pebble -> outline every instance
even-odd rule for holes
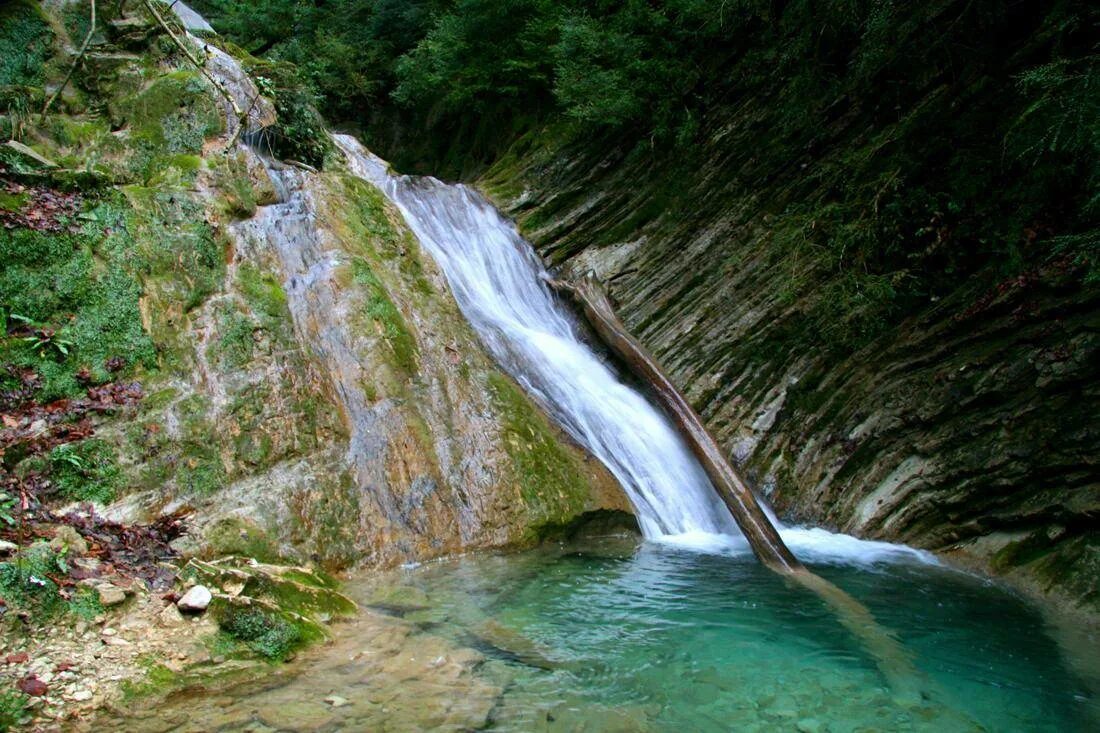
[[[803,718],[796,723],[796,727],[799,733],[820,733],[821,729],[821,724],[817,719],[811,718]]]
[[[84,702],[90,700],[94,694],[90,690],[82,689],[72,693],[71,698],[73,701],[80,702]]]
[[[212,599],[211,591],[204,586],[200,585],[196,585],[187,591],[177,602],[177,606],[180,610],[185,612],[200,613],[206,610]]]
[[[0,554],[4,555],[13,553],[18,550],[18,545],[14,543],[8,541],[0,540]]]
[[[346,706],[351,704],[350,701],[343,697],[336,695],[330,695],[323,700],[335,708]]]

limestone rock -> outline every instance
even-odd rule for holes
[[[177,606],[180,611],[192,613],[200,613],[205,611],[209,605],[212,599],[212,594],[210,590],[204,586],[200,585],[196,585],[186,592],[177,602]]]
[[[126,600],[126,594],[124,590],[110,583],[100,585],[97,589],[100,603],[105,607],[111,607],[119,605]]]
[[[50,547],[56,551],[60,551],[66,548],[74,555],[85,555],[88,551],[88,545],[86,540],[74,529],[67,525],[61,525],[56,528],[54,532],[54,538],[50,542]]]
[[[39,154],[29,147],[15,140],[9,140],[0,147],[0,159],[13,161],[31,168],[57,168],[57,163]]]
[[[167,628],[172,628],[177,627],[185,623],[185,619],[176,605],[169,604],[158,614],[157,625]]]

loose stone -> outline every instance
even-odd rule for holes
[[[205,611],[209,605],[212,599],[212,595],[209,589],[201,585],[196,585],[190,589],[177,601],[177,605],[180,611],[192,613],[200,613]]]

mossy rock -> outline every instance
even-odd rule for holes
[[[107,105],[112,124],[118,127],[128,126],[135,153],[132,165],[135,173],[145,181],[155,177],[163,183],[166,169],[173,168],[184,176],[192,176],[196,169],[193,157],[201,153],[206,140],[224,132],[225,120],[215,98],[216,93],[202,76],[192,71],[175,71],[157,78],[148,86],[134,94],[113,100]]]
[[[498,372],[489,374],[487,385],[495,407],[502,420],[504,445],[512,463],[521,498],[529,513],[527,540],[538,540],[544,531],[562,526],[584,511],[588,500],[590,484],[579,458],[567,450],[546,416],[511,379]]]
[[[273,565],[240,558],[224,558],[217,561],[209,562],[193,559],[184,567],[183,576],[193,578],[213,588],[220,588],[235,597],[243,596],[268,602],[280,609],[304,616],[327,619],[352,616],[358,609],[353,601],[333,588],[333,581],[308,568]]]
[[[263,562],[278,562],[282,558],[276,546],[262,529],[252,522],[236,517],[226,517],[215,522],[204,530],[202,537],[204,553],[212,559],[227,556],[244,556],[254,558]]]

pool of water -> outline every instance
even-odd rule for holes
[[[495,729],[525,731],[560,722],[605,721],[605,729],[705,730],[919,730],[1068,731],[1090,729],[1090,699],[1082,684],[1063,667],[1057,647],[1043,632],[1041,619],[1022,602],[978,578],[904,557],[866,563],[818,563],[814,569],[867,605],[882,625],[895,632],[916,665],[928,701],[915,707],[895,702],[871,659],[818,598],[771,573],[743,554],[704,553],[665,545],[604,542],[560,551],[462,558],[404,572],[403,582],[424,592],[434,615],[434,631],[484,651],[491,661],[484,673],[505,666],[502,698],[494,713]]]
[[[766,570],[743,552],[709,552],[619,537],[516,554],[473,555],[351,581],[347,591],[364,605],[364,619],[338,628],[335,644],[304,656],[295,672],[256,689],[185,702],[188,724],[206,730],[466,730],[479,727],[501,731],[1050,731],[1097,730],[1097,708],[1084,684],[1070,672],[1034,609],[986,581],[902,554],[870,554],[864,562],[818,560],[813,569],[867,605],[880,624],[894,632],[913,661],[925,699],[915,704],[897,701],[868,654],[817,597]],[[322,701],[332,694],[345,698],[337,708]]]

